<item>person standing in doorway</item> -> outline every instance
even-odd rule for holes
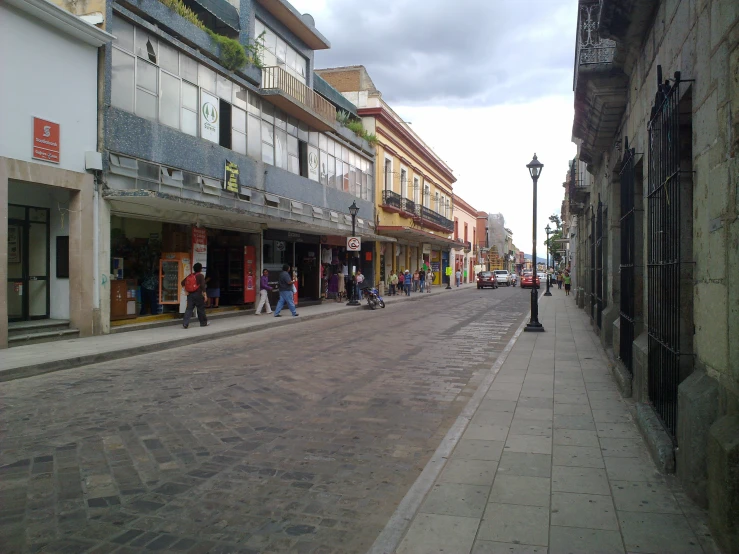
[[[271,315],[272,311],[268,297],[268,293],[274,289],[269,284],[268,270],[264,268],[262,275],[260,279],[260,296],[258,304],[256,310],[255,315],[261,315],[262,309],[266,304],[266,313]]]
[[[207,307],[218,308],[220,299],[220,275],[217,267],[214,266],[211,270],[208,271],[205,281],[207,286],[206,290],[209,301]]]
[[[288,272],[291,266],[284,264],[278,279],[278,287],[280,298],[274,312],[274,317],[281,317],[280,312],[286,303],[293,317],[297,317],[299,315],[296,310],[293,298],[294,292],[294,284],[290,273]]]
[[[566,296],[570,296],[571,284],[571,278],[570,273],[566,271],[564,275],[564,283]]]
[[[205,277],[202,273],[202,264],[196,263],[193,267],[193,272],[184,279],[181,284],[185,289],[187,293],[187,305],[183,320],[183,328],[187,329],[194,310],[197,307],[197,315],[201,327],[209,326],[205,311],[205,303],[207,300]]]

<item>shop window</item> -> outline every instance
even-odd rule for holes
[[[262,123],[259,117],[253,115],[250,112],[247,118],[247,154],[254,159],[261,159],[262,154],[261,127]],[[250,101],[251,99],[253,95],[250,95]]]
[[[219,128],[219,144],[224,147],[231,149],[232,145],[232,115],[231,104],[222,100],[219,100],[220,115]]]
[[[243,110],[234,106],[232,109],[232,149],[236,152],[246,155],[247,151],[246,132],[246,112]]]
[[[56,236],[56,277],[62,279],[69,279],[69,236]]]

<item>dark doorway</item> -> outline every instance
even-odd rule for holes
[[[9,205],[8,232],[7,298],[9,322],[50,318],[50,285],[49,281],[50,247],[49,223],[50,217],[50,209],[16,205]]]
[[[320,291],[319,260],[320,244],[300,243],[295,243],[295,264],[298,274],[298,297],[300,301],[305,300],[320,300]]]

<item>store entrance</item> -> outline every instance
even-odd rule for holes
[[[49,209],[15,205],[9,205],[8,232],[7,301],[9,322],[24,321],[49,318],[50,312],[49,269],[50,262]]]
[[[295,263],[298,274],[298,297],[302,300],[320,300],[319,252],[320,248],[319,244],[295,243]]]

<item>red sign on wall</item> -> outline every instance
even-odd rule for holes
[[[60,163],[60,125],[46,120],[34,117],[33,124],[33,151],[32,158],[54,163]]]

